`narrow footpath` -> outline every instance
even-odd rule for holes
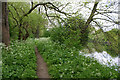
[[[37,59],[37,70],[36,75],[37,73],[38,78],[50,78],[49,73],[48,75],[48,70],[47,65],[44,61],[44,60],[38,51],[37,47],[35,47],[35,52]]]

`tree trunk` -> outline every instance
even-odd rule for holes
[[[7,4],[7,2],[3,2],[2,5],[2,42],[6,44],[4,45],[8,46],[10,43],[10,37],[9,30],[8,17]]]
[[[21,28],[19,27],[18,33],[19,31],[18,36],[18,40],[21,40],[22,34]]]
[[[85,25],[85,31],[89,25],[92,21],[95,13],[96,12],[96,8],[97,8],[99,2],[96,1],[98,0],[96,0],[93,7],[92,11],[88,19],[87,20],[86,24]]]
[[[26,33],[23,37],[22,41],[23,40],[26,40],[29,36],[30,35],[28,31],[29,30],[27,30],[29,25],[27,23],[26,27],[22,27],[25,29]]]
[[[2,41],[2,12],[0,12],[0,44]],[[2,11],[2,2],[0,2],[0,11]]]
[[[40,30],[39,31],[39,26],[37,26],[37,29],[35,34],[35,38],[39,38]]]

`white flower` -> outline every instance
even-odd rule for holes
[[[73,55],[74,54],[70,55],[73,56]]]
[[[73,75],[70,76],[73,77]]]
[[[74,71],[71,72],[74,73]]]
[[[63,76],[64,75],[60,75],[61,79]]]
[[[108,55],[106,51],[104,51],[101,53],[95,52],[91,54],[82,54],[86,57],[89,57],[94,59],[98,61],[100,64],[107,65],[108,67],[115,66],[119,66],[118,62],[119,64],[119,61],[120,58],[119,57],[115,57],[115,58],[110,56],[109,53]],[[83,52],[79,51],[79,55],[80,54]]]

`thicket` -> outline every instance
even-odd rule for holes
[[[85,46],[86,46],[88,39],[89,29],[86,29],[83,33],[82,30],[84,29],[85,21],[82,17],[80,14],[79,16],[71,17],[66,19],[66,22],[62,23],[65,24],[58,27],[54,27],[50,32],[51,41],[52,40],[56,42],[59,42],[60,44],[64,44],[68,47],[75,47],[79,49],[80,49]]]
[[[22,40],[26,40],[28,38],[37,38],[41,36],[42,34],[42,30],[44,27],[46,23],[47,26],[47,20],[44,18],[43,17],[44,14],[43,13],[41,14],[40,15],[36,9],[31,13],[27,16],[22,19],[22,20],[21,22],[21,17],[30,10],[30,4],[21,2],[13,3],[15,2],[10,2],[9,4],[8,2],[8,7],[9,13],[8,17],[9,23],[10,34],[10,38],[13,40],[19,40],[17,39]]]

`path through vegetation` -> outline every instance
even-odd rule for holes
[[[47,65],[44,61],[42,57],[38,51],[37,47],[35,47],[35,51],[37,58],[37,74],[38,78],[50,78],[49,74],[48,73]]]

